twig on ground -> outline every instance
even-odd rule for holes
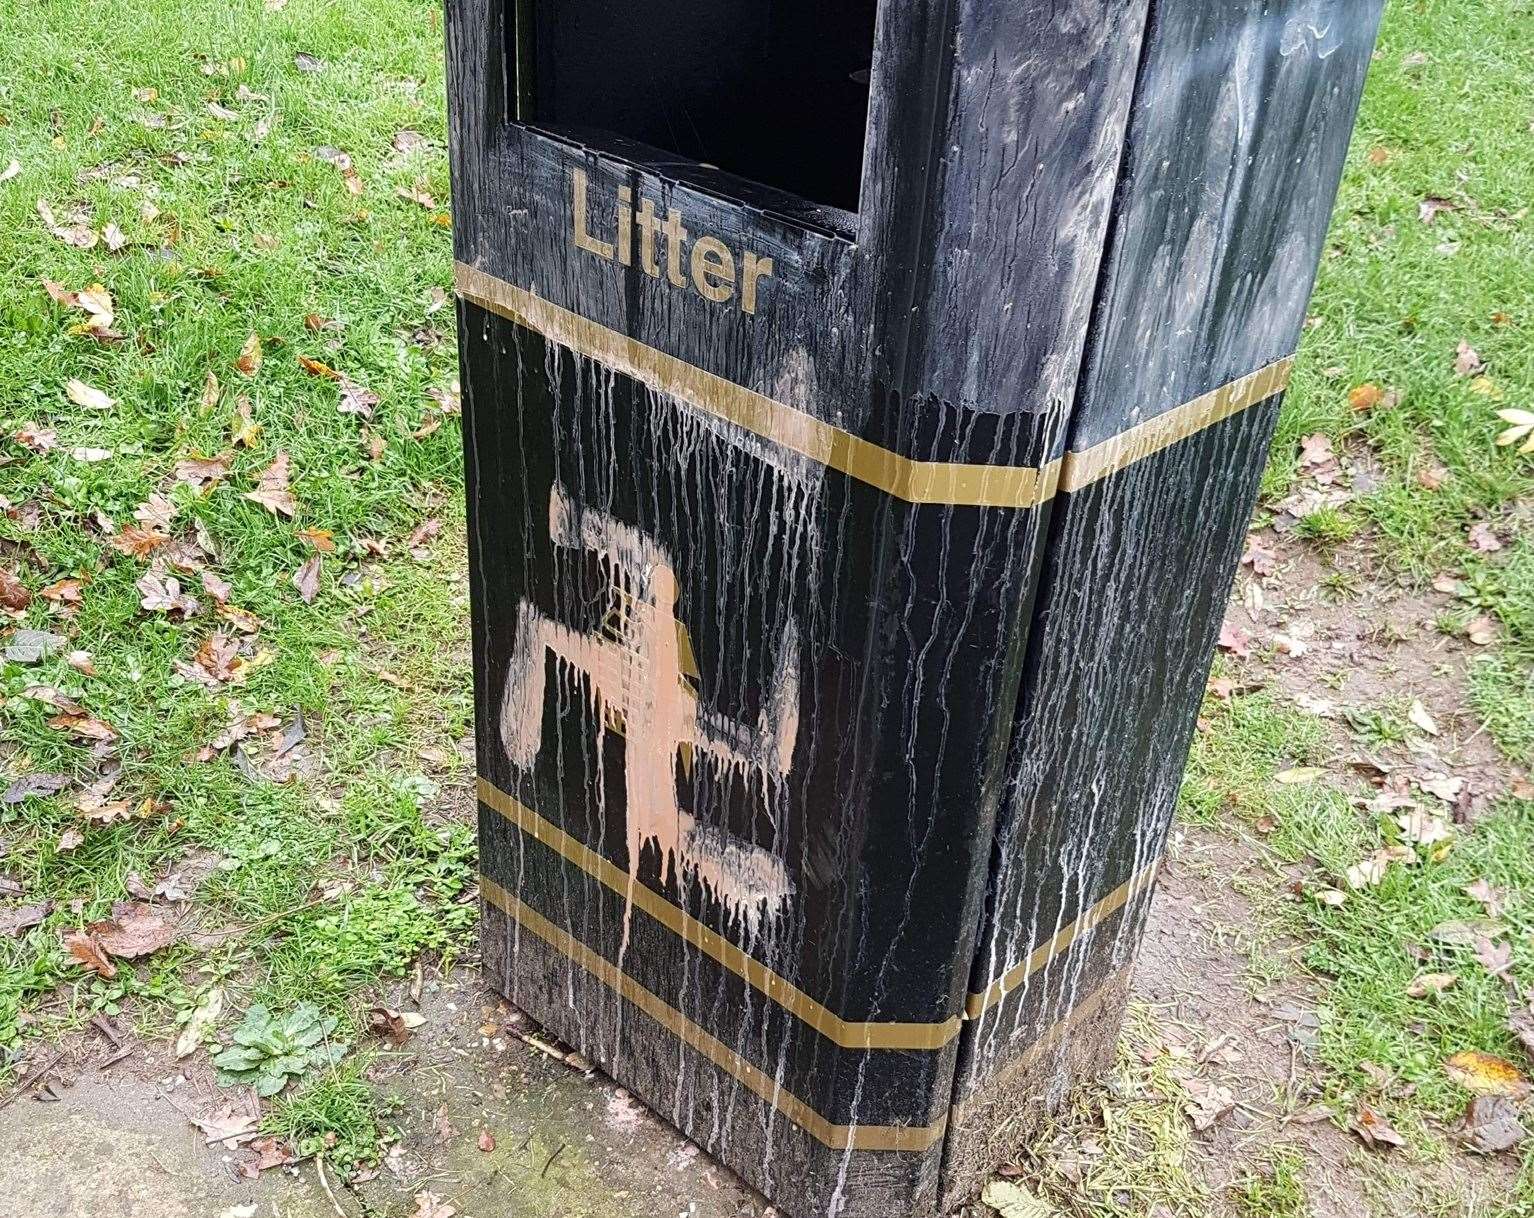
[[[315,1161],[318,1177],[323,1189],[335,1212],[341,1218],[348,1218],[346,1212],[340,1205],[329,1183],[325,1173],[323,1155],[316,1155]]]

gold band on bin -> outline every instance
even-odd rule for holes
[[[845,1020],[768,967],[641,882],[631,883],[628,873],[483,777],[478,780],[478,798],[484,805],[618,895],[632,901],[633,906],[752,986],[755,990],[842,1048],[937,1050],[956,1037],[963,1019],[974,1019],[1065,950],[1079,936],[1096,927],[1149,885],[1157,868],[1155,862],[1106,895],[979,993],[969,995],[964,1013],[930,1023]],[[489,877],[482,876],[482,884],[495,884]]]
[[[832,1123],[761,1070],[622,971],[618,967],[488,879],[481,879],[481,890],[487,901],[659,1024],[823,1144],[836,1150],[924,1152],[942,1139],[947,1123],[946,1113],[931,1125],[917,1126],[844,1125]]]
[[[517,286],[458,261],[455,265],[456,290],[463,299],[513,321],[558,344],[634,378],[650,388],[724,420],[902,500],[917,504],[1027,508],[1048,502],[1059,489],[1077,490],[1268,398],[1287,386],[1293,357],[1287,357],[1230,382],[1094,446],[1035,467],[924,461],[910,459],[579,315]]]

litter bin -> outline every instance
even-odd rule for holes
[[[931,1213],[970,1191],[1023,1120],[1112,1047],[1133,951],[1217,627],[1315,266],[1378,14],[1373,0],[1073,0],[1069,4],[648,0],[448,0],[455,222],[472,579],[485,965],[490,982],[797,1218]]]

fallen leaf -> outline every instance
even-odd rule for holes
[[[1319,466],[1333,459],[1334,455],[1331,438],[1323,433],[1316,433],[1302,437],[1299,461],[1301,466]]]
[[[1249,535],[1246,542],[1246,547],[1241,560],[1242,565],[1250,565],[1254,573],[1259,576],[1271,575],[1275,571],[1278,557],[1274,551],[1266,547],[1254,536]]]
[[[226,1104],[209,1116],[199,1117],[188,1115],[188,1120],[202,1132],[209,1143],[228,1141],[254,1131],[260,1122],[260,1111],[246,1112],[237,1111],[233,1105]]]
[[[220,606],[226,603],[232,591],[232,585],[205,568],[198,573],[204,591]]]
[[[13,571],[6,569],[0,569],[0,608],[15,612],[25,610],[32,602],[32,594]]]
[[[1397,815],[1396,820],[1405,840],[1422,846],[1430,846],[1453,837],[1452,831],[1444,820],[1419,809],[1413,809]]]
[[[1481,904],[1487,916],[1494,919],[1500,917],[1505,911],[1504,901],[1506,894],[1483,878],[1479,878],[1461,888],[1463,892]]]
[[[1489,919],[1453,920],[1438,924],[1427,935],[1435,941],[1458,947],[1474,947],[1480,938],[1492,939],[1505,934],[1508,928],[1502,923]]]
[[[414,1195],[416,1210],[409,1218],[455,1218],[457,1211],[455,1207],[432,1192],[426,1191]]]
[[[1480,1154],[1494,1154],[1513,1149],[1526,1138],[1527,1132],[1519,1120],[1517,1110],[1512,1101],[1503,1096],[1477,1096],[1470,1103],[1455,1129],[1461,1143],[1470,1151]]]
[[[1438,736],[1439,730],[1435,722],[1419,699],[1413,699],[1408,712],[1408,720],[1425,733],[1431,736]]]
[[[1372,1149],[1385,1149],[1405,1146],[1405,1140],[1378,1112],[1366,1105],[1360,1105],[1351,1123],[1350,1127],[1365,1145]]]
[[[1384,397],[1384,392],[1379,385],[1372,383],[1363,383],[1350,390],[1348,396],[1350,408],[1356,412],[1366,412],[1380,404]]]
[[[63,945],[72,957],[86,970],[96,973],[104,979],[110,980],[116,976],[118,970],[99,944],[87,931],[77,930],[65,933],[63,937]]]
[[[322,558],[317,554],[306,560],[292,576],[291,581],[305,604],[313,603],[318,593],[318,583]]]
[[[1424,489],[1431,491],[1436,491],[1440,489],[1451,475],[1449,470],[1445,466],[1435,463],[1420,467],[1416,472],[1416,482]]]
[[[981,1195],[981,1201],[1003,1218],[1058,1218],[1059,1211],[1016,1181],[997,1178],[986,1183]]]
[[[344,414],[354,414],[366,418],[372,418],[373,408],[380,400],[378,395],[344,377],[340,381],[340,398],[338,404],[338,412]]]
[[[143,528],[136,525],[125,525],[120,531],[109,538],[109,543],[118,551],[136,558],[145,559],[157,549],[171,541],[167,535],[156,530]]]
[[[116,401],[103,391],[73,377],[65,384],[65,392],[70,401],[88,409],[105,411],[111,409]]]
[[[60,853],[67,853],[79,847],[84,841],[83,831],[76,827],[70,827],[61,834],[56,844],[56,850]]]
[[[113,916],[109,919],[89,924],[86,929],[100,947],[116,959],[137,959],[162,949],[175,940],[175,926],[148,905],[138,902],[119,902],[113,906]]]
[[[186,458],[178,461],[173,469],[173,477],[175,481],[200,489],[206,486],[214,485],[228,474],[229,458],[224,456],[212,458]]]
[[[1226,622],[1222,627],[1217,644],[1219,648],[1226,650],[1240,658],[1248,658],[1250,654],[1250,645],[1253,637],[1246,631],[1239,627]]]
[[[1428,196],[1419,202],[1418,212],[1420,221],[1425,224],[1432,224],[1439,213],[1453,211],[1458,208],[1452,201],[1436,196]]]
[[[38,593],[44,599],[62,605],[77,605],[83,602],[83,580],[76,578],[67,578],[45,586]]]
[[[239,1163],[239,1174],[246,1179],[257,1179],[261,1172],[273,1168],[286,1166],[298,1161],[287,1141],[274,1137],[255,1139],[247,1148],[254,1156]]]
[[[89,716],[81,715],[61,714],[48,720],[48,725],[57,730],[66,731],[83,739],[109,742],[117,740],[117,732],[111,725],[103,721]]]
[[[1454,373],[1459,376],[1470,376],[1483,371],[1485,365],[1476,351],[1466,342],[1461,340],[1456,349],[1456,356],[1454,362]]]
[[[1477,940],[1474,946],[1474,952],[1478,962],[1493,976],[1504,976],[1512,966],[1512,944],[1506,941],[1495,941],[1484,937]]]
[[[1505,1096],[1517,1100],[1527,1097],[1531,1091],[1530,1084],[1513,1063],[1494,1055],[1477,1050],[1464,1050],[1453,1055],[1444,1062],[1445,1071],[1456,1084],[1477,1094]]]
[[[134,518],[147,527],[162,530],[168,530],[178,511],[175,505],[161,493],[153,492],[148,499],[134,510]]]
[[[248,377],[254,377],[259,370],[262,362],[262,350],[261,339],[257,333],[252,332],[244,343],[234,365],[237,371]]]
[[[18,804],[29,798],[50,796],[68,787],[72,780],[66,775],[39,771],[23,775],[12,782],[0,796],[0,805],[11,806]]]
[[[280,514],[290,518],[296,515],[296,500],[289,490],[290,478],[290,459],[286,450],[280,450],[271,465],[260,474],[257,489],[246,493],[241,497],[259,504],[276,514]]]
[[[1407,987],[1405,992],[1409,997],[1420,998],[1432,993],[1439,993],[1450,988],[1458,982],[1457,975],[1449,973],[1425,973],[1417,976]]]
[[[413,1012],[402,1012],[386,1007],[378,1006],[370,1009],[368,1013],[368,1026],[372,1032],[389,1040],[396,1045],[404,1045],[408,1039],[410,1031],[423,1025],[426,1021],[424,1016]]]
[[[21,170],[21,166],[18,160],[12,158],[3,170],[0,170],[0,183],[8,181],[20,174]]]
[[[1509,446],[1527,437],[1526,442],[1517,450],[1521,454],[1534,453],[1534,412],[1518,409],[1506,409],[1497,411],[1498,418],[1512,425],[1497,435],[1494,442],[1499,446]]]
[[[1278,783],[1286,785],[1295,785],[1311,783],[1324,776],[1327,771],[1318,767],[1303,766],[1287,769],[1276,774],[1274,778]]]
[[[151,571],[140,578],[135,585],[141,594],[141,606],[149,612],[163,612],[169,615],[180,615],[183,619],[196,615],[200,608],[199,603],[192,597],[184,593],[178,580],[172,576],[162,576]]]
[[[1464,630],[1465,636],[1474,644],[1480,646],[1487,646],[1495,642],[1500,637],[1500,628],[1495,619],[1485,615],[1481,615],[1466,623]]]
[[[0,909],[0,937],[16,938],[24,932],[42,923],[53,910],[53,901],[46,901],[36,904]]]
[[[1467,540],[1472,549],[1482,552],[1494,552],[1503,549],[1503,544],[1489,524],[1485,522],[1480,522],[1471,526],[1467,534]]]
[[[482,1128],[479,1134],[477,1145],[479,1150],[483,1153],[490,1153],[494,1151],[496,1147],[496,1140],[493,1134],[487,1129]]]
[[[1227,1088],[1197,1077],[1192,1077],[1184,1081],[1184,1087],[1188,1094],[1188,1101],[1181,1107],[1196,1131],[1204,1131],[1213,1127],[1222,1116],[1235,1107],[1235,1095]]]
[[[323,71],[326,65],[324,60],[306,52],[299,52],[294,55],[294,65],[300,72],[311,73],[317,73]]]

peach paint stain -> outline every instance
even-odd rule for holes
[[[685,628],[676,617],[677,581],[669,555],[651,538],[600,511],[578,508],[556,483],[550,497],[550,532],[557,547],[591,551],[603,558],[620,592],[621,608],[595,633],[583,634],[550,619],[525,600],[518,607],[515,644],[501,707],[500,735],[511,763],[528,769],[540,752],[548,654],[553,653],[559,667],[584,674],[599,734],[620,725],[626,742],[625,806],[631,905],[625,916],[625,947],[640,855],[651,842],[661,851],[662,879],[668,881],[674,868],[697,882],[753,932],[782,911],[794,891],[782,859],[713,825],[701,824],[677,803],[675,771],[679,753],[687,773],[701,759],[757,787],[767,799],[788,771],[798,732],[799,684],[796,635],[790,626],[783,651],[789,658],[775,676],[768,703],[753,725],[702,708],[690,682],[691,656]]]

